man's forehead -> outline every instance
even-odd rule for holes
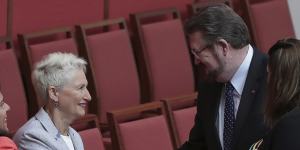
[[[203,37],[201,32],[195,32],[193,33],[188,35],[189,40],[190,44],[199,44],[200,46],[206,43],[205,42],[205,41]]]

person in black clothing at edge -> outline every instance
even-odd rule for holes
[[[263,109],[265,96],[267,76],[266,65],[267,67],[268,57],[250,45],[250,39],[248,29],[242,18],[235,13],[230,7],[222,4],[217,4],[206,8],[191,17],[185,24],[185,29],[188,39],[189,45],[197,66],[203,72],[204,76],[199,81],[198,87],[197,112],[194,125],[190,132],[189,140],[180,147],[180,150],[247,150],[251,145],[262,137],[268,130],[264,123]]]
[[[300,40],[292,38],[287,39],[280,40],[268,51],[269,57],[268,70],[269,74],[268,79],[268,87],[267,104],[265,108],[265,120],[267,124],[272,130],[263,138],[251,146],[250,150],[300,150],[300,128],[300,82]]]

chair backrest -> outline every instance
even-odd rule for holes
[[[172,9],[165,9],[157,11],[146,12],[138,13],[131,15],[131,19],[135,28],[135,42],[138,46],[135,50],[141,76],[142,86],[142,94],[143,92],[142,100],[151,101],[161,100],[161,98],[172,97],[193,93],[195,88],[194,78],[190,55],[188,49],[179,13],[176,9],[170,8]],[[155,22],[148,22],[153,18],[158,18],[164,20],[155,20]]]
[[[103,140],[102,142],[102,137],[101,133],[98,128],[93,128],[91,129],[87,129],[79,132],[80,135],[83,141],[84,147],[85,150],[105,150]]]
[[[231,0],[202,0],[202,1],[200,0],[198,1],[197,2],[190,5],[188,5],[189,9],[189,12],[192,16],[192,14],[196,14],[197,12],[202,11],[200,10],[206,7],[211,6],[218,4],[223,3],[229,6],[229,7],[233,7],[231,6],[233,5]]]
[[[196,113],[196,104],[197,92],[193,94],[175,98],[163,99],[162,101],[166,110],[169,123],[174,125],[173,135],[176,139],[177,144],[177,148],[179,148],[184,142],[188,140],[189,133],[194,124],[194,120]]]
[[[13,44],[11,38],[12,40],[12,33],[13,13],[13,1],[11,0],[4,0],[0,2],[0,38],[0,50],[10,48]]]
[[[30,100],[29,107],[31,111],[32,115],[36,113],[41,106],[43,106],[43,101],[40,100],[36,94],[32,82],[31,77],[31,73],[34,68],[34,64],[42,59],[46,55],[53,52],[70,52],[78,55],[77,45],[73,36],[73,32],[72,32],[71,28],[68,27],[64,28],[59,28],[51,30],[44,31],[24,34],[19,34],[18,37],[21,48],[21,60],[24,64],[23,71],[26,78],[27,88]]]
[[[73,127],[80,124],[85,123],[89,123],[91,126],[82,130],[79,131],[79,133],[83,141],[84,147],[85,150],[105,150],[104,145],[102,134],[101,134],[99,126],[99,122],[97,116],[93,115],[87,115],[87,116],[81,119],[75,121],[72,125]]]
[[[8,38],[12,38],[12,32],[13,14],[13,0],[2,0],[0,3],[0,36],[4,36]],[[1,37],[3,41],[3,39],[5,37]],[[3,42],[2,40],[1,44]]]
[[[252,29],[253,33],[254,41],[257,47],[261,50],[265,52],[277,41],[285,37],[295,37],[294,32],[287,2],[286,0],[276,0],[272,1],[263,2],[255,3],[249,3],[247,0],[247,6],[249,13],[251,24]],[[276,17],[276,19],[273,18]]]
[[[238,0],[231,0],[232,6],[236,13],[242,17],[246,22],[249,21],[244,19],[249,19],[244,17],[247,17],[248,13],[247,15],[246,5],[246,1],[251,2],[249,3],[263,2],[268,1],[272,1],[270,0],[242,0],[244,1]]]
[[[162,102],[151,102],[153,103],[142,104],[138,106],[128,108],[108,113],[108,118],[109,124],[111,128],[113,149],[118,150],[164,150],[172,150],[176,148],[175,138],[171,135],[172,125],[168,124],[163,107]]]
[[[109,17],[112,18],[124,17],[127,19],[128,19],[130,14],[139,12],[152,10],[159,9],[167,8],[171,7],[175,7],[180,10],[181,13],[185,16],[186,13],[187,15],[187,9],[186,5],[193,3],[193,0],[171,0],[173,1],[167,0],[154,1],[148,0],[129,0],[115,1],[111,0],[110,2],[109,9]]]
[[[49,1],[29,0],[25,1],[13,0],[14,6],[14,27],[13,31],[15,35],[19,33],[29,33],[42,30],[59,27],[68,26],[72,26],[78,23],[83,23],[95,21],[103,19],[103,6],[104,0],[77,0],[75,1],[71,0]]]
[[[97,111],[99,116],[99,120],[103,123],[106,123],[106,112],[140,104],[140,90],[139,79],[134,56],[129,35],[126,26],[125,19],[115,19],[95,23],[76,26],[76,30],[78,34],[78,43],[80,43],[80,51],[86,58],[89,62],[91,71],[93,76],[93,85],[96,90],[97,100]],[[107,30],[112,27],[114,29]]]
[[[10,38],[4,37],[0,37],[0,44],[4,44],[5,43],[8,47],[8,49],[0,50],[0,79],[1,91],[4,97],[4,100],[10,105],[11,109],[8,113],[8,126],[11,132],[13,133],[27,121],[28,117],[27,100],[20,71],[19,68],[18,62],[13,49],[12,42]]]

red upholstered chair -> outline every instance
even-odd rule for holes
[[[89,128],[79,131],[79,133],[83,141],[84,147],[85,150],[105,150],[103,140],[102,135],[99,129],[99,122],[97,117],[85,117],[88,118],[85,122],[89,122],[91,124],[90,128]],[[82,123],[83,122],[78,120],[73,123],[73,125],[74,125]]]
[[[0,37],[0,45],[5,44],[8,46],[7,49],[0,50],[0,81],[1,91],[4,97],[4,101],[8,104],[10,105],[11,109],[8,113],[8,126],[11,132],[13,133],[27,121],[28,117],[27,100],[24,89],[20,71],[19,68],[18,62],[13,49],[12,42],[10,38],[4,37]]]
[[[179,12],[185,16],[186,16],[187,12],[187,8],[186,5],[193,3],[194,0],[161,0],[157,1],[149,0],[123,0],[121,1],[111,0],[109,6],[108,11],[109,9],[109,18],[116,18],[123,17],[127,19],[129,18],[129,14],[145,11],[149,11],[158,9],[162,9],[167,8],[174,7],[181,11]]]
[[[21,48],[21,60],[24,65],[22,68],[26,79],[27,88],[30,100],[29,105],[31,115],[35,114],[43,103],[37,96],[33,87],[31,79],[31,73],[34,67],[34,64],[42,59],[42,57],[50,53],[55,52],[69,52],[73,53],[77,55],[78,53],[77,46],[72,34],[71,28],[67,27],[68,28],[62,28],[44,31],[24,34],[19,34],[18,37]]]
[[[131,20],[135,28],[135,42],[137,46],[135,50],[141,76],[143,95],[142,100],[149,101],[156,101],[163,98],[180,96],[183,95],[187,95],[193,93],[195,89],[194,82],[194,78],[192,66],[189,51],[187,46],[182,24],[179,13],[176,9],[164,9],[159,11],[143,12],[131,15]],[[161,20],[149,21],[152,17],[157,18],[158,16]]]
[[[190,14],[194,14],[201,10],[202,9],[206,7],[221,3],[223,3],[231,7],[233,6],[231,5],[233,5],[231,0],[199,0],[194,3],[188,6],[189,8]]]
[[[172,125],[168,125],[162,103],[160,102],[151,102],[153,103],[141,104],[141,105],[124,109],[110,112],[108,114],[108,119],[112,134],[112,142],[114,150],[172,150],[176,148],[175,138],[170,133],[172,130]]]
[[[106,112],[140,104],[140,90],[139,79],[135,61],[131,44],[125,21],[124,19],[116,19],[76,26],[76,30],[78,34],[78,38],[80,45],[80,51],[86,58],[90,64],[94,82],[92,83],[96,90],[97,100],[97,113],[101,123],[107,123],[106,116]],[[106,31],[101,31],[102,28]]]
[[[55,1],[49,0],[44,1],[36,0],[28,0],[24,1],[14,0],[14,36],[18,33],[29,33],[42,30],[66,26],[72,26],[77,23],[85,23],[99,20],[103,19],[103,8],[104,2],[109,0],[64,0]]]
[[[276,1],[274,0],[231,0],[231,4],[232,4],[231,6],[238,15],[242,17],[246,24],[247,24],[249,32],[250,32],[250,37],[251,35],[252,40],[254,39],[253,31],[254,29],[252,28],[251,21],[249,16],[249,12],[247,7],[247,3],[253,4],[256,3],[261,3],[269,1]],[[253,43],[254,41],[252,41],[252,43],[253,44],[255,43]]]
[[[173,133],[176,140],[178,148],[186,141],[188,140],[189,133],[194,124],[194,120],[196,113],[196,103],[197,93],[193,93],[195,94],[175,98],[163,99],[162,101],[166,110],[168,118],[169,124],[174,124]]]
[[[90,128],[92,129],[88,129],[80,131],[79,133],[83,141],[84,147],[85,150],[105,150],[104,145],[102,140],[102,136],[101,133],[98,128]]]
[[[57,52],[65,52],[72,53],[78,56],[78,51],[77,44],[71,27],[67,27],[65,28],[59,28],[51,30],[44,31],[31,33],[23,34],[18,35],[19,42],[21,47],[21,59],[24,66],[23,67],[27,83],[27,88],[30,100],[29,102],[31,115],[34,115],[43,104],[43,101],[40,100],[36,94],[32,82],[31,77],[31,73],[34,68],[34,64],[42,59],[46,55],[50,53]],[[84,122],[85,118],[96,117],[95,115],[91,114],[87,114],[86,116],[79,119]],[[77,126],[76,130],[77,129],[83,129],[88,127],[82,124],[82,126]],[[90,86],[88,86],[90,92],[93,99],[95,96],[92,94],[94,93]],[[93,104],[95,100],[89,103],[89,108],[96,105]],[[89,81],[88,77],[91,73],[87,72],[87,77]]]
[[[274,0],[270,1],[264,2],[251,3],[247,1],[247,6],[249,13],[254,40],[255,43],[258,48],[263,51],[266,52],[276,41],[285,37],[294,37],[295,35],[292,24],[291,17],[290,17],[288,5],[286,0]],[[273,18],[276,17],[276,19]]]

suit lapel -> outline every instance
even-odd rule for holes
[[[68,149],[68,148],[62,137],[61,137],[59,132],[51,120],[49,116],[43,108],[42,107],[38,113],[37,113],[35,117],[39,120],[42,125],[47,132],[48,132],[50,136],[49,137],[50,140],[54,140],[56,146],[52,148],[54,149],[58,147],[61,149]]]
[[[207,128],[211,128],[210,129],[209,131],[213,131],[208,133],[209,134],[208,137],[211,137],[207,139],[210,140],[210,148],[213,149],[221,149],[221,146],[219,138],[218,131],[216,124],[216,121],[218,114],[220,99],[222,91],[224,84],[220,83],[215,83],[217,84],[210,85],[213,90],[211,89],[208,91],[214,91],[214,93],[209,93],[208,95],[209,97],[205,99],[209,101],[210,101],[208,109],[209,109],[207,116],[209,116],[208,119],[207,124]],[[216,144],[215,141],[218,141]],[[217,93],[219,94],[216,94]]]
[[[83,148],[81,142],[82,142],[80,138],[79,140],[77,136],[75,136],[75,133],[76,131],[70,127],[69,128],[69,132],[74,148],[74,150],[82,150]]]
[[[242,128],[248,115],[253,102],[255,100],[257,93],[261,87],[259,87],[260,83],[265,81],[261,80],[264,78],[264,72],[266,71],[264,65],[263,65],[261,60],[262,60],[261,56],[263,56],[256,50],[254,50],[254,54],[251,62],[247,77],[243,91],[240,102],[236,119],[236,125],[234,133],[234,137],[233,142],[236,143],[240,134],[243,129]]]

